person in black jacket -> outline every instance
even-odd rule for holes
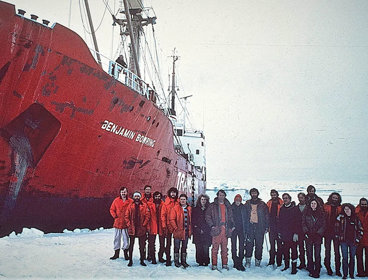
[[[322,237],[325,230],[326,222],[323,210],[316,199],[311,199],[309,204],[302,218],[302,222],[303,230],[306,239],[307,255],[307,269],[309,272],[309,276],[315,278],[319,278],[320,274],[321,264],[321,251]],[[312,259],[314,254],[314,260]]]
[[[336,236],[340,241],[342,255],[343,279],[346,279],[349,271],[350,278],[354,278],[355,256],[357,247],[363,235],[363,229],[361,223],[359,219],[355,213],[355,208],[351,203],[346,203],[341,206],[341,214],[337,217],[336,230]],[[351,258],[348,261],[348,256]]]
[[[282,194],[283,204],[280,209],[278,227],[278,232],[279,238],[282,243],[282,250],[284,257],[285,267],[281,270],[283,271],[287,270],[290,266],[290,251],[291,249],[292,269],[291,274],[297,274],[297,252],[296,243],[298,239],[297,229],[296,227],[298,223],[298,210],[296,206],[295,207],[295,202],[291,201],[291,196],[287,193]]]
[[[300,263],[298,267],[298,269],[302,269],[306,268],[305,251],[305,237],[303,232],[302,223],[302,217],[306,210],[306,196],[304,193],[300,192],[298,195],[299,204],[296,206],[298,210],[298,219],[297,230],[298,235],[297,248],[299,251],[299,257]]]
[[[260,192],[255,188],[250,190],[251,199],[245,203],[246,215],[246,227],[247,231],[246,246],[246,266],[250,268],[251,262],[251,258],[253,251],[255,245],[255,266],[259,267],[261,262],[262,256],[264,237],[265,232],[267,232],[269,228],[269,215],[268,208],[265,202],[258,198]]]
[[[244,247],[246,229],[245,226],[245,222],[246,214],[244,204],[242,204],[242,198],[240,194],[237,194],[234,199],[234,203],[232,205],[234,224],[235,229],[232,233],[231,240],[231,245],[232,257],[234,265],[234,268],[241,271],[245,271],[243,264],[245,245]],[[237,242],[238,244],[238,254],[237,251]]]
[[[210,262],[209,252],[209,248],[211,244],[210,228],[206,222],[205,217],[205,212],[209,205],[209,198],[206,194],[202,194],[198,196],[196,205],[192,211],[192,220],[193,238],[193,242],[196,248],[196,262],[201,266],[208,266]]]

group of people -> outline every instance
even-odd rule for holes
[[[171,267],[171,253],[172,239],[174,243],[174,266],[187,268],[187,250],[188,240],[193,236],[196,252],[196,262],[201,266],[207,266],[212,262],[212,270],[218,270],[218,253],[221,248],[221,261],[222,269],[229,270],[228,259],[228,239],[231,238],[231,252],[234,268],[241,271],[250,266],[253,254],[255,259],[255,266],[261,265],[264,242],[269,250],[269,265],[275,268],[284,265],[282,271],[288,270],[291,262],[291,274],[296,274],[298,269],[308,269],[310,277],[319,278],[321,267],[321,247],[324,242],[325,252],[324,264],[329,275],[333,275],[331,263],[331,251],[333,246],[336,276],[355,278],[355,256],[357,260],[358,277],[368,277],[368,231],[363,231],[363,228],[368,228],[368,200],[362,197],[356,209],[352,204],[342,202],[340,194],[336,192],[331,193],[326,203],[316,195],[316,188],[310,184],[307,189],[307,193],[298,193],[298,205],[294,202],[288,193],[282,194],[281,199],[277,190],[270,190],[270,200],[266,203],[259,198],[259,192],[255,187],[249,191],[250,197],[244,205],[240,194],[236,195],[232,204],[227,200],[225,190],[219,190],[212,204],[206,194],[199,195],[194,207],[189,206],[187,194],[180,194],[176,188],[170,188],[165,199],[160,192],[151,193],[152,187],[146,184],[143,195],[135,191],[130,199],[127,188],[121,187],[119,196],[111,204],[110,212],[114,220],[115,235],[114,240],[115,255],[110,259],[118,259],[121,247],[124,252],[124,258],[129,261],[128,266],[133,266],[133,250],[135,239],[139,239],[140,264],[146,266],[145,259],[157,265],[156,252],[156,235],[159,240],[158,261]],[[342,256],[342,275],[341,272],[341,254]]]

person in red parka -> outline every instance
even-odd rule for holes
[[[115,260],[115,259],[119,258],[121,244],[121,240],[123,237],[123,244],[122,248],[124,251],[124,256],[127,261],[129,258],[128,253],[129,243],[129,239],[127,226],[125,222],[125,214],[126,210],[130,204],[133,200],[128,197],[128,191],[126,187],[122,187],[120,190],[120,194],[119,197],[115,198],[111,205],[110,210],[110,215],[114,218],[114,222],[113,226],[115,230],[114,241],[114,248],[115,252],[114,256],[109,259]]]
[[[175,205],[172,209],[169,214],[169,224],[173,231],[174,243],[174,262],[176,267],[180,267],[180,263],[185,269],[189,266],[186,261],[187,253],[187,248],[188,240],[191,235],[191,215],[192,211],[191,207],[187,203],[187,195],[182,193],[179,197],[179,204]],[[180,244],[181,246],[181,261],[179,264],[179,256]]]
[[[333,272],[331,266],[331,244],[333,243],[335,263],[335,267],[336,275],[342,277],[340,270],[341,265],[340,248],[340,244],[339,240],[335,236],[335,231],[336,217],[340,214],[341,210],[341,205],[342,199],[340,193],[334,192],[329,195],[328,201],[323,206],[326,218],[326,229],[324,233],[324,239],[325,253],[324,264],[326,268],[328,275],[332,276]]]
[[[161,219],[161,215],[164,207],[164,203],[162,200],[162,194],[156,190],[153,195],[153,202],[147,202],[150,212],[151,217],[149,225],[148,247],[149,257],[152,261],[152,264],[157,264],[155,253],[155,249],[156,235],[159,235],[159,246],[158,258],[161,263],[165,262],[163,255],[165,251],[165,244],[166,230],[167,232],[166,226]]]
[[[363,232],[363,236],[357,248],[357,272],[358,272],[357,276],[360,277],[368,277],[368,200],[365,198],[361,198],[359,202],[359,204],[356,208],[356,214],[360,221],[364,230]],[[363,265],[363,250],[364,252],[364,258],[365,260]]]
[[[279,196],[278,190],[272,189],[270,192],[271,199],[267,202],[267,206],[269,211],[269,234],[270,250],[269,252],[270,256],[268,265],[275,266],[275,257],[276,259],[277,266],[281,266],[282,260],[282,245],[281,241],[278,237],[278,226],[279,214],[281,207],[283,204],[283,200]]]
[[[133,195],[133,203],[130,204],[125,214],[125,221],[127,225],[130,239],[129,254],[129,260],[128,267],[133,265],[133,251],[135,239],[137,236],[139,240],[140,260],[140,264],[143,266],[147,266],[144,262],[144,250],[146,238],[145,233],[146,235],[147,228],[150,218],[150,213],[148,209],[147,204],[141,201],[141,193],[136,191]]]
[[[178,201],[178,190],[173,187],[168,190],[168,195],[165,200],[161,215],[162,223],[166,225],[167,230],[166,239],[166,245],[165,249],[166,259],[166,266],[171,266],[171,258],[170,253],[171,249],[172,237],[173,229],[170,225],[169,220],[169,214],[171,210],[174,206],[179,204]]]
[[[152,191],[152,187],[149,185],[145,185],[143,194],[141,200],[144,203],[148,203],[148,202],[152,203],[153,201],[153,197],[151,191]],[[144,249],[144,255],[146,259],[146,252],[148,252],[147,260],[149,261],[153,261],[152,260],[149,254],[149,249],[148,247],[146,251],[146,246]],[[146,241],[148,241],[149,237],[149,228],[147,228],[146,237]]]

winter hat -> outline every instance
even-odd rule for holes
[[[234,197],[234,201],[235,203],[236,199],[240,199],[241,202],[242,200],[242,196],[239,194],[238,194]]]
[[[141,198],[142,196],[140,192],[134,192],[133,197],[137,195]]]

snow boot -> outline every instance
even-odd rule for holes
[[[229,270],[229,269],[228,265],[222,265],[222,269]]]
[[[246,267],[250,268],[251,264],[251,258],[249,257],[250,258],[246,258],[246,264],[245,262]]]
[[[114,256],[110,257],[111,260],[115,260],[115,259],[119,258],[120,250],[121,249],[116,249],[118,250],[115,250]]]
[[[163,253],[160,253],[159,251],[158,255],[158,259],[160,263],[165,263],[166,261],[167,260],[163,259]]]
[[[124,256],[125,260],[129,260],[129,255],[128,252],[129,254],[129,249],[124,249]]]
[[[328,275],[331,276],[333,275],[333,272],[330,265],[325,263],[325,265],[327,272]]]
[[[262,260],[255,259],[255,265],[256,267],[260,267],[261,261]]]
[[[166,266],[171,266],[172,265],[171,262],[171,258],[169,257],[167,257],[166,262]]]
[[[142,265],[143,266],[147,266],[142,258],[140,261],[141,266]]]
[[[187,255],[187,253],[181,253],[181,263],[185,269],[186,268],[189,267],[189,263],[188,265],[186,261]]]
[[[174,263],[176,267],[180,267],[181,266],[179,262],[179,253],[174,253]]]
[[[301,261],[300,265],[297,267],[299,270],[305,269],[306,267],[305,262]]]
[[[130,259],[128,265],[126,266],[130,267],[134,264],[133,263],[132,259]]]
[[[290,265],[288,260],[288,262],[285,261],[285,265],[283,269],[280,270],[283,271],[287,271],[285,270],[289,269]]]
[[[296,260],[292,262],[292,269],[291,274],[296,274],[297,272],[297,264]]]
[[[218,270],[217,265],[212,265],[211,269],[214,270]]]
[[[152,264],[157,264],[156,258],[154,255],[152,258]]]

